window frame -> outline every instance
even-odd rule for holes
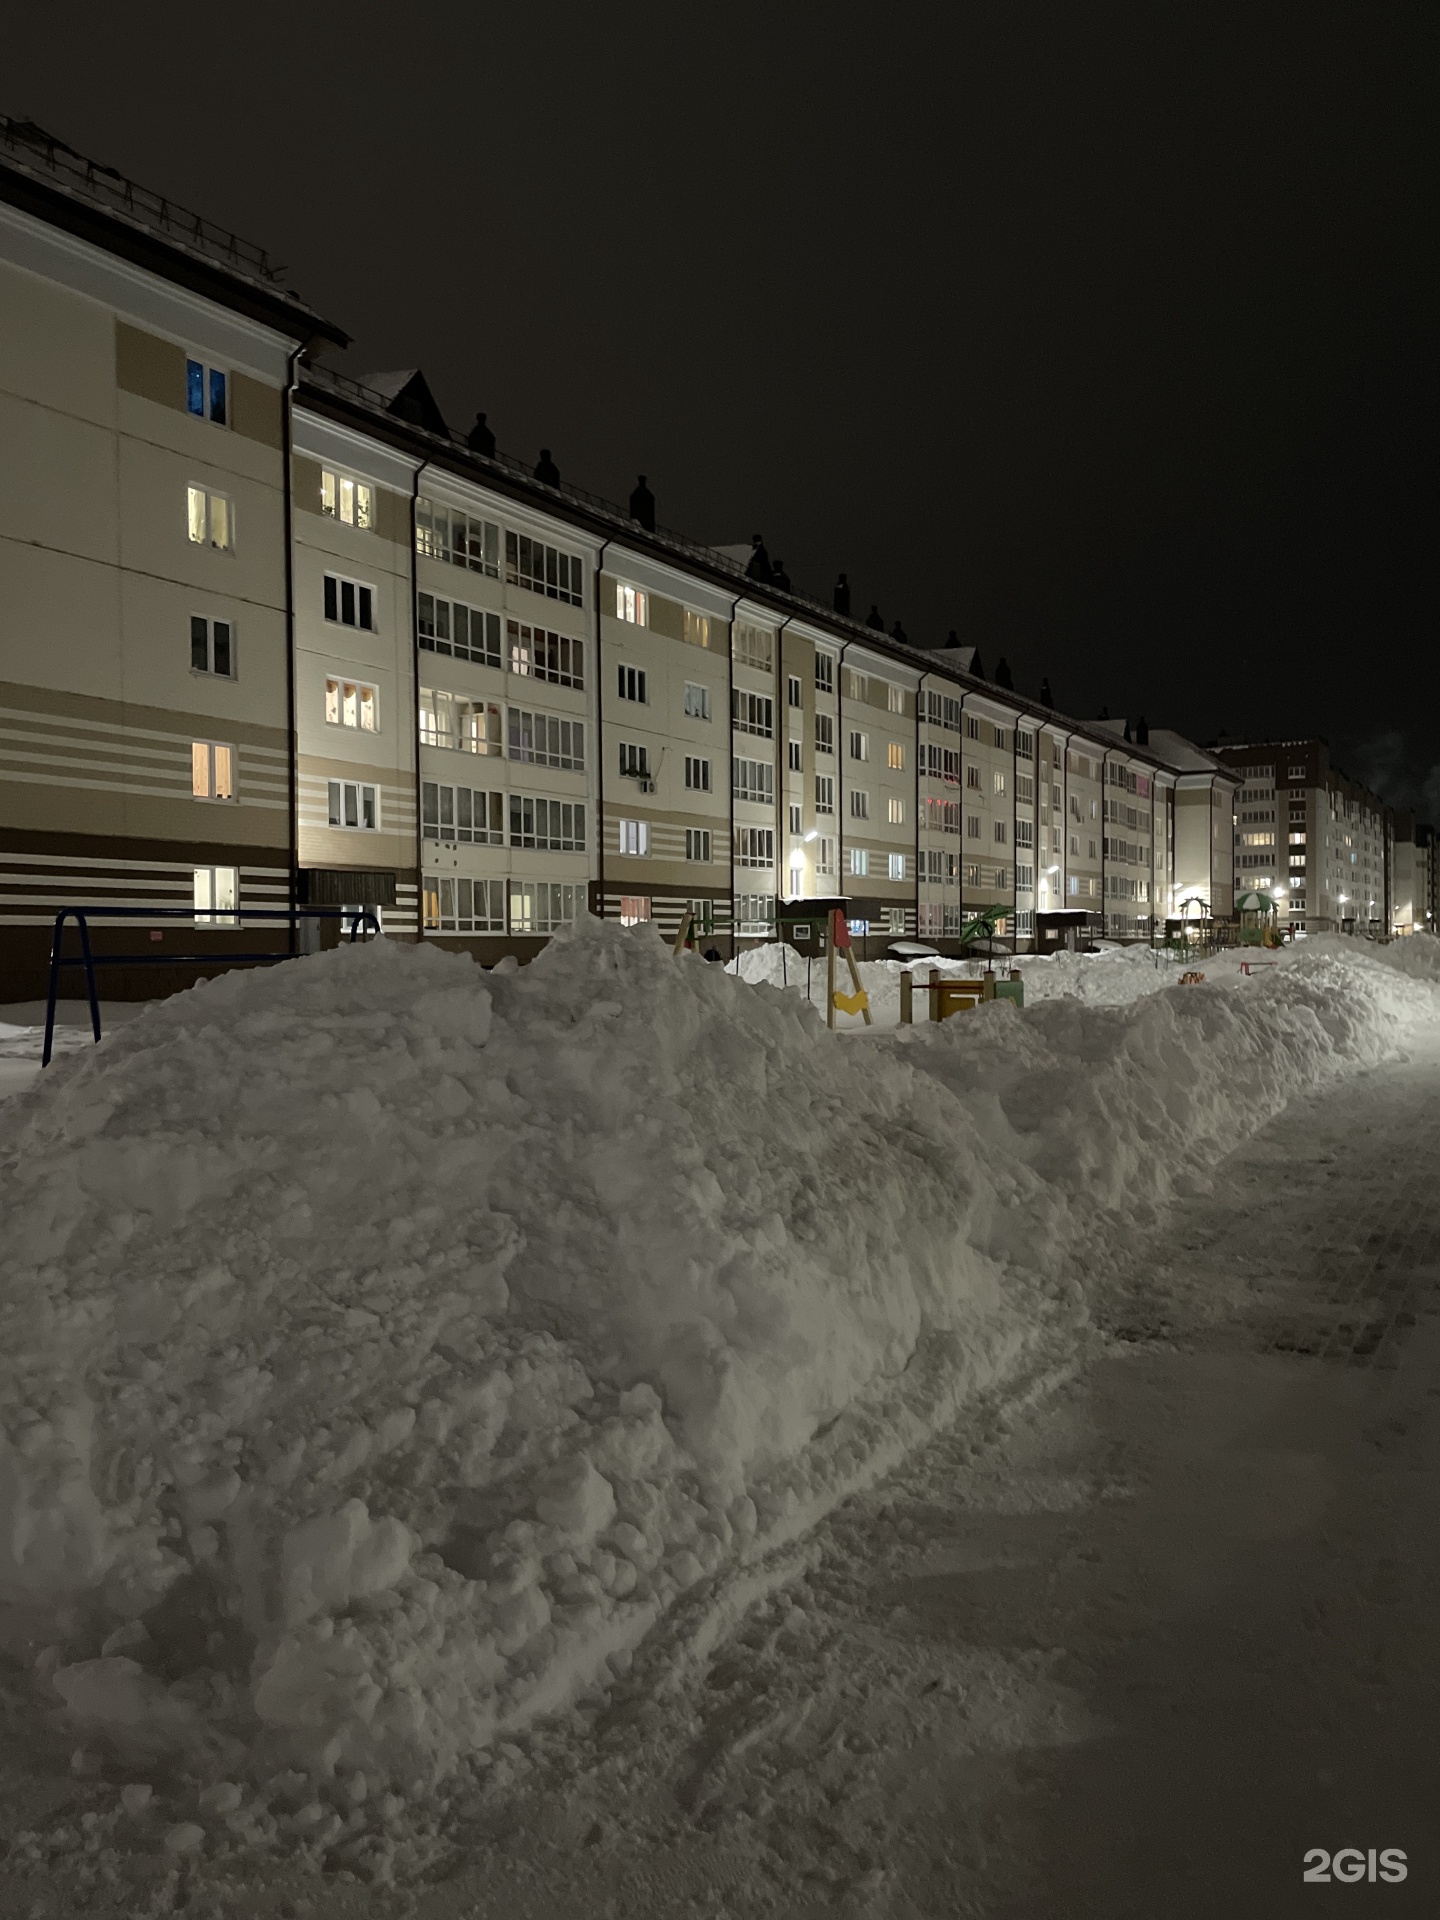
[[[377,738],[381,731],[379,716],[378,688],[375,684],[328,672],[325,675],[325,724],[342,730],[368,734]],[[343,717],[347,691],[354,694],[356,718],[353,723]],[[370,695],[369,708],[373,723],[367,727],[360,717],[364,704],[362,696]],[[336,718],[331,719],[331,692],[334,688]]]
[[[233,743],[191,738],[192,798],[205,804],[238,805],[238,753]],[[225,755],[230,788],[228,794],[219,792],[219,762],[217,756]],[[203,751],[206,757],[206,791],[199,791],[196,786],[198,761],[197,756]]]
[[[382,831],[379,782],[352,780],[341,778],[327,780],[327,814],[339,813],[342,818],[328,818],[328,828],[333,831],[367,833]],[[357,820],[354,824],[343,818],[346,810],[346,790],[355,791]],[[373,818],[367,825],[365,817],[365,794],[370,794]],[[338,791],[340,795],[338,809],[333,797]]]
[[[233,681],[238,680],[238,652],[236,622],[232,619],[221,620],[191,612],[189,616],[190,625],[191,659],[190,670],[193,675],[214,679],[224,678]],[[215,657],[215,630],[218,626],[226,629],[230,661],[229,671],[222,671],[213,664]],[[203,667],[197,665],[195,659],[197,622],[204,628],[207,665]]]
[[[236,547],[235,534],[236,530],[234,500],[231,494],[187,481],[187,514],[186,521],[187,543],[209,551],[233,555]],[[214,538],[214,508],[217,501],[223,504],[226,538],[222,543]],[[195,524],[194,503],[197,498],[204,500],[204,535],[198,539],[193,530]]]
[[[358,632],[378,633],[378,596],[374,583],[369,583],[325,569],[322,574],[322,614],[325,622]],[[348,587],[353,595],[357,618],[353,621],[344,620],[345,591]],[[358,617],[362,606],[368,602],[371,619],[367,623]],[[329,611],[332,603],[337,611]]]
[[[190,417],[200,419],[230,431],[230,422],[233,370],[222,370],[208,362],[197,358],[186,351],[186,412]],[[190,404],[191,372],[192,367],[201,374],[202,404],[199,410]],[[220,417],[213,412],[214,395],[214,382],[218,378],[222,384],[223,394]]]

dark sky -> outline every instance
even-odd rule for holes
[[[643,468],[665,523],[721,544],[761,531],[798,584],[827,598],[837,568],[916,640],[955,629],[1075,713],[1138,711],[1198,736],[1324,732],[1355,770],[1440,796],[1440,674],[1436,643],[1436,6],[1428,4],[960,4],[881,8],[456,6],[214,9],[74,3],[8,23],[0,105],[273,249],[303,295],[355,335],[351,372],[421,364],[452,423],[486,408],[503,449],[532,461],[546,444],[569,480],[622,500]]]

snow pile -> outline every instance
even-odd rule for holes
[[[251,1841],[272,1837],[287,1775],[333,1784],[293,1813],[308,1845],[354,1837],[353,1781],[420,1783],[607,1674],[683,1591],[779,1539],[865,1474],[879,1430],[864,1408],[939,1333],[958,1393],[996,1377],[1047,1311],[1037,1289],[999,1279],[1045,1212],[1044,1195],[938,1084],[899,1059],[856,1062],[793,995],[753,989],[696,958],[678,962],[648,933],[587,922],[526,968],[485,975],[466,958],[388,942],[198,985],[56,1069],[0,1119],[6,1270],[0,1305],[0,1601],[8,1650],[30,1656],[82,1738],[133,1769],[164,1753],[237,1789],[222,1818]]]
[[[1111,1208],[1121,1229],[1153,1223],[1157,1209],[1303,1090],[1385,1058],[1416,1024],[1436,1019],[1436,995],[1353,947],[1330,953],[1313,943],[1279,967],[1229,981],[1182,987],[1108,1007],[1060,997],[1018,1010],[997,1002],[928,1029],[900,1029],[879,1043],[889,1056],[911,1059],[957,1094],[985,1128],[1052,1190],[1083,1206],[1088,1218]]]
[[[1125,1005],[1175,983],[1188,963],[1148,946],[1116,946],[1088,954],[997,956],[993,963],[1002,978],[1012,966],[1020,970],[1028,1002],[1065,996],[1100,1005]],[[923,958],[907,962],[892,959],[857,961],[862,983],[869,995],[873,1024],[881,1028],[899,1025],[901,975],[909,969],[915,983],[915,1021],[922,1024],[927,1018],[925,989],[932,967],[945,978],[978,978],[991,962],[981,955]],[[805,954],[776,941],[744,951],[734,964],[740,978],[753,983],[787,987],[824,1012],[827,970],[822,956],[807,961]],[[839,1012],[835,1018],[838,1031],[861,1031],[863,1017]],[[837,958],[837,985],[848,994],[852,987],[844,960]]]
[[[925,1422],[1076,1336],[1068,1258],[1126,1242],[1168,1196],[1305,1087],[1379,1058],[1437,1009],[1434,989],[1364,955],[1308,952],[1265,975],[1101,1005],[1063,996],[837,1045],[802,999],[667,951],[650,931],[585,921],[523,970],[383,941],[198,985],[52,1072],[0,1115],[6,1261],[0,1307],[0,1638],[93,1764],[120,1770],[139,1819],[157,1779],[176,1854],[222,1840],[299,1846],[359,1871],[383,1872],[398,1811],[466,1755],[486,1757],[532,1719],[606,1685],[656,1623],[786,1540],[923,1436]]]

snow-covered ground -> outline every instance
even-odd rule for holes
[[[11,1854],[26,1887],[52,1853],[75,1854],[60,1888],[225,1886],[268,1858],[384,1884],[448,1849],[443,1810],[509,1790],[532,1742],[584,1744],[637,1663],[666,1697],[813,1553],[819,1525],[952,1421],[1032,1397],[1086,1351],[1095,1279],[1155,1240],[1166,1208],[1291,1100],[1420,1043],[1436,1024],[1435,973],[1412,956],[1314,941],[1263,973],[1170,990],[1147,954],[1069,963],[1139,989],[1047,995],[848,1045],[793,991],[751,985],[635,931],[587,922],[526,967],[482,974],[464,957],[380,942],[198,986],[69,1058],[0,1110],[0,1409],[0,1610],[11,1740],[24,1740],[40,1808]]]

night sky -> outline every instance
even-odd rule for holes
[[[1349,769],[1440,817],[1440,686],[1436,634],[1436,8],[1431,5],[960,5],[882,9],[598,7],[113,8],[80,0],[8,23],[0,105],[273,250],[300,294],[355,335],[350,372],[421,365],[452,425],[485,408],[503,449],[531,462],[549,446],[565,478],[619,500],[645,471],[663,523],[721,545],[761,531],[798,586],[825,598],[843,567],[862,617],[873,602],[921,643],[958,633],[1075,714],[1143,713],[1198,737],[1324,733]]]

